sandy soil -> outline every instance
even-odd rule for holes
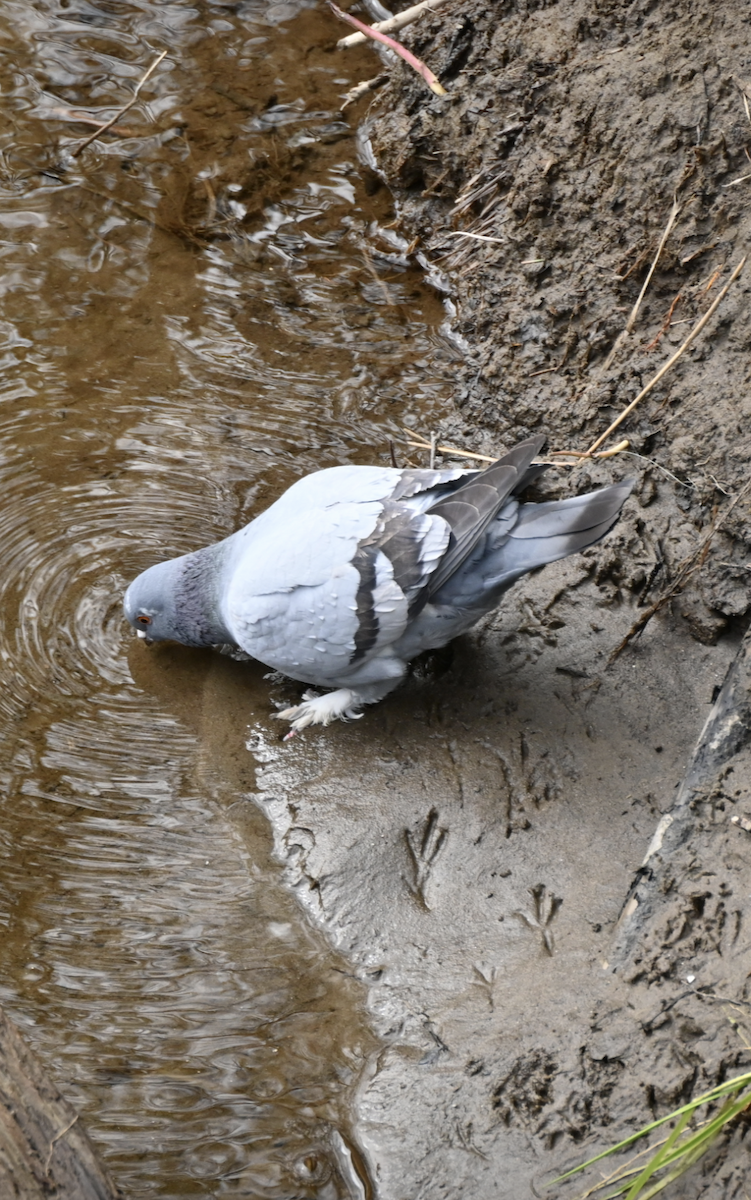
[[[290,882],[367,983],[376,1026],[386,1045],[360,1095],[361,1136],[375,1191],[389,1200],[574,1194],[576,1187],[543,1187],[555,1174],[749,1064],[749,833],[737,819],[749,808],[748,642],[742,643],[751,594],[748,468],[751,404],[744,396],[751,325],[748,269],[693,346],[622,428],[630,453],[548,476],[543,495],[632,475],[639,482],[618,529],[601,547],[522,582],[497,615],[362,721],[281,752],[259,730],[254,748],[265,761],[258,802],[271,819]],[[462,362],[457,366],[456,414],[440,432],[476,449],[497,449],[544,428],[554,448],[586,449],[674,351],[748,249],[751,125],[743,97],[751,72],[747,23],[734,4],[596,3],[538,5],[461,0],[404,37],[440,77],[450,94],[438,99],[401,63],[367,116],[365,129],[379,172],[397,196],[401,226],[453,297]],[[682,1198],[747,1196],[745,1124],[679,1187]],[[642,612],[669,588],[716,523],[718,528],[684,585],[611,668],[607,657]],[[633,330],[608,362],[667,222],[674,194],[681,207]],[[498,240],[453,237],[459,230]]]

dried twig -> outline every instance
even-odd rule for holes
[[[749,480],[716,521],[688,558],[684,560],[672,585],[648,608],[644,611],[609,657],[608,666],[613,664],[633,638],[640,634],[650,620],[683,586],[687,580],[703,563],[705,554],[714,536],[725,523],[735,508],[751,488],[751,480]]]
[[[342,113],[350,104],[354,103],[370,92],[374,91],[386,84],[390,78],[388,72],[383,72],[377,76],[359,83],[349,90],[344,97],[340,110]]]
[[[382,43],[392,50],[413,68],[425,80],[432,91],[438,95],[446,95],[445,90],[436,77],[426,64],[400,43],[338,8],[332,0],[328,0],[329,6],[335,16],[356,28],[367,37]]]
[[[102,134],[114,126],[121,116],[135,104],[142,87],[167,55],[167,50],[164,50],[155,60],[142,76],[136,86],[133,95],[130,100],[115,113],[113,117],[92,133],[72,154],[72,158],[77,158],[87,146]]]
[[[393,17],[381,22],[375,23],[371,28],[382,33],[394,32],[412,23],[424,13],[436,10],[449,0],[421,0],[421,2],[410,7]],[[367,39],[365,34],[359,32],[340,39],[337,43],[337,48],[346,48],[364,43]]]
[[[619,416],[608,428],[592,445],[586,453],[592,456],[600,446],[621,424],[632,411],[679,359],[692,343],[707,323],[727,293],[731,285],[741,273],[746,262],[746,256],[744,256],[732,273],[728,281],[704,315],[695,325],[679,349],[660,369],[636,397],[623,411]]]
[[[448,237],[463,237],[491,243],[506,244],[506,240],[492,236],[479,234],[466,231],[453,231],[445,235]]]
[[[681,207],[675,199],[665,228],[652,263],[623,331],[618,337],[603,366],[603,371],[607,371],[624,341],[633,328],[646,292],[668,237],[674,226]]]
[[[49,1150],[45,1166],[45,1177],[49,1175],[50,1168],[55,1145],[64,1135],[68,1133],[73,1126],[79,1119],[79,1114],[76,1114],[70,1122],[57,1134],[52,1138],[49,1144]]]
[[[457,447],[445,445],[435,445],[434,450],[438,453],[470,459],[486,463],[492,463],[496,461],[498,456],[491,456],[468,451]],[[413,430],[405,429],[408,436],[406,444],[412,447],[430,451],[433,449],[432,440],[414,440],[418,437]],[[609,450],[600,452],[593,456],[598,459],[612,457],[616,454],[623,452],[629,445],[628,440],[624,440]],[[550,451],[551,455],[581,459],[591,457],[587,452],[573,451]],[[566,467],[578,464],[562,462],[550,462],[545,465]],[[541,462],[535,465],[543,465]]]

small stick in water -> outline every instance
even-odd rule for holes
[[[115,125],[119,118],[135,104],[142,87],[158,66],[167,55],[167,50],[164,50],[145,72],[137,84],[131,99],[115,113],[113,117],[102,125],[87,138],[80,145],[72,154],[72,158],[77,158],[87,146],[103,133]]]

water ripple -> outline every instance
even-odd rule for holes
[[[254,767],[244,748],[248,721],[267,721],[268,689],[260,671],[201,653],[145,651],[121,619],[122,589],[145,566],[221,538],[252,516],[302,473],[339,462],[383,461],[398,426],[442,411],[451,369],[436,356],[442,308],[416,268],[396,254],[378,259],[378,229],[393,219],[388,195],[366,196],[339,99],[371,61],[360,53],[333,62],[330,17],[307,0],[229,5],[90,0],[74,7],[8,0],[0,13],[0,32],[15,68],[6,101],[14,123],[0,135],[0,555],[0,789],[0,1003],[7,1007],[82,1114],[122,1188],[129,1196],[345,1197],[354,1194],[342,1149],[359,1072],[372,1048],[359,990],[281,886],[263,819],[252,805]],[[100,138],[75,161],[70,154],[91,129],[72,117],[106,118],[121,106],[161,46],[170,52],[127,117],[126,137]]]

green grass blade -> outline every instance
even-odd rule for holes
[[[697,1108],[715,1101],[730,1093],[737,1094],[740,1089],[751,1085],[751,1070],[719,1085],[663,1117],[655,1120],[621,1141],[550,1181],[549,1186],[562,1182],[606,1157],[616,1153],[642,1138],[669,1121],[681,1118],[686,1113],[692,1114]]]
[[[665,1187],[683,1174],[708,1151],[711,1144],[720,1134],[724,1126],[746,1107],[751,1098],[747,1093],[742,1100],[729,1108],[724,1118],[720,1122],[720,1114],[701,1131],[701,1136],[689,1138],[684,1144],[683,1151],[679,1165],[665,1176],[646,1192],[639,1200],[651,1200]]]
[[[683,1157],[687,1157],[690,1165],[705,1153],[711,1143],[718,1136],[722,1129],[751,1103],[751,1094],[746,1092],[734,1102],[730,1096],[717,1115],[705,1123],[679,1146],[674,1148],[670,1154],[663,1159],[662,1167],[667,1166]]]
[[[679,1140],[697,1107],[706,1102],[707,1094],[713,1098],[720,1089],[715,1089],[657,1122],[652,1123],[651,1128],[681,1114],[675,1128],[640,1172],[636,1180],[621,1182],[627,1175],[633,1176],[639,1170],[626,1164],[620,1180],[615,1178],[617,1172],[594,1186],[585,1195],[590,1196],[618,1183],[616,1190],[609,1192],[606,1200],[614,1200],[626,1194],[626,1200],[649,1200],[678,1178],[705,1154],[727,1124],[751,1105],[751,1092],[745,1089],[751,1078],[750,1074],[734,1078],[721,1086],[725,1100],[719,1112],[705,1121],[689,1137]],[[644,1190],[658,1170],[668,1173]],[[645,1134],[650,1127],[619,1144],[621,1146]],[[617,1146],[589,1161],[594,1162],[615,1151]],[[648,1148],[638,1154],[637,1158],[649,1152]]]
[[[683,1113],[673,1130],[662,1147],[646,1165],[627,1193],[626,1200],[637,1200],[644,1186],[656,1171],[660,1168],[693,1115],[693,1111],[688,1111]]]

